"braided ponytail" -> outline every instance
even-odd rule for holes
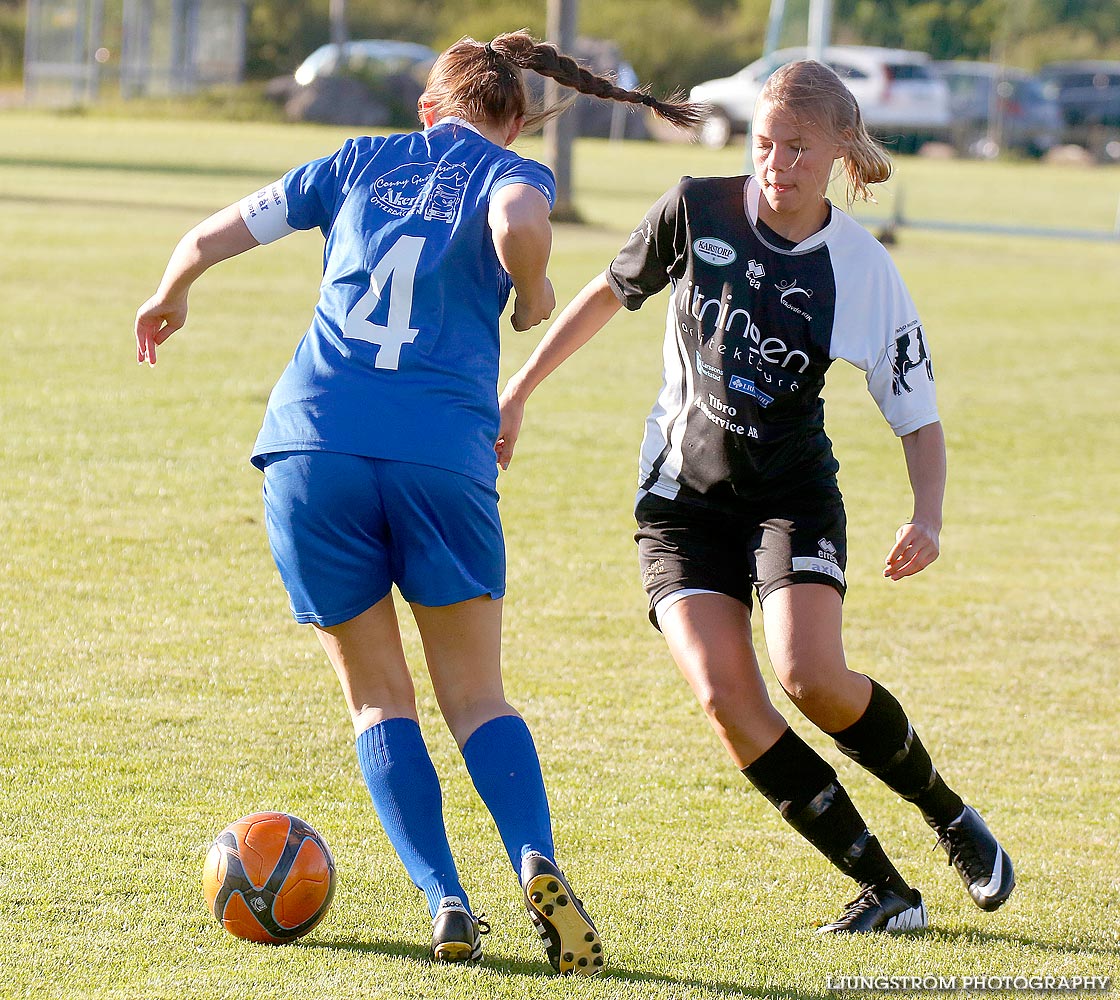
[[[432,68],[420,106],[438,109],[443,114],[459,114],[470,120],[505,121],[514,116],[524,116],[527,129],[559,114],[571,104],[570,100],[548,108],[532,109],[521,70],[531,70],[577,92],[601,99],[648,107],[657,116],[679,128],[693,128],[704,120],[706,108],[686,102],[678,92],[663,100],[656,99],[644,88],[631,90],[619,87],[607,77],[593,73],[548,42],[536,42],[525,30],[499,35],[485,45],[469,38],[461,39],[442,54]]]

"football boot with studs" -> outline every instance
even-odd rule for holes
[[[432,933],[431,956],[434,962],[453,963],[478,962],[482,956],[481,935],[489,932],[490,928],[483,915],[473,916],[458,897],[450,896],[442,899],[432,922]]]
[[[559,869],[551,860],[536,852],[530,852],[522,859],[521,880],[526,908],[533,924],[544,944],[549,962],[558,973],[592,976],[600,972],[604,963],[602,946],[596,927]]]

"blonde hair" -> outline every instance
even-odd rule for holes
[[[848,206],[857,200],[874,201],[869,185],[886,181],[892,174],[892,162],[886,151],[868,132],[856,99],[832,68],[813,60],[803,60],[783,65],[770,76],[761,90],[758,100],[790,115],[800,124],[814,127],[840,145],[847,181]]]
[[[703,106],[684,102],[677,93],[662,102],[643,89],[629,90],[616,86],[609,78],[592,73],[549,43],[536,42],[526,30],[499,35],[486,44],[466,37],[452,45],[439,56],[430,71],[425,90],[418,103],[421,110],[434,110],[438,116],[457,115],[469,121],[499,123],[524,115],[528,129],[563,111],[569,105],[565,103],[549,108],[533,108],[522,70],[532,70],[578,92],[606,100],[646,106],[659,117],[681,128],[690,128],[702,122],[706,110]]]

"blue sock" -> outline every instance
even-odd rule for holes
[[[447,838],[443,816],[440,784],[417,722],[408,718],[392,718],[377,724],[358,735],[356,742],[358,760],[375,808],[387,835],[414,884],[424,892],[432,917],[444,896],[458,896],[469,910],[468,898],[460,883]]]
[[[492,815],[514,870],[520,875],[522,857],[527,852],[536,850],[550,859],[555,858],[549,808],[541,770],[533,739],[524,721],[518,716],[502,716],[484,723],[469,737],[462,751],[469,773],[480,796]]]

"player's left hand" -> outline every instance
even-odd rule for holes
[[[156,365],[156,347],[162,344],[186,323],[187,305],[185,298],[181,301],[169,301],[158,295],[145,302],[136,313],[135,332],[137,347],[137,361],[141,364],[146,362],[151,366]]]
[[[933,527],[920,522],[910,521],[902,525],[896,533],[896,541],[887,556],[883,572],[883,576],[896,581],[920,572],[938,558],[940,550],[939,545],[939,534]]]
[[[500,426],[495,448],[497,463],[504,471],[508,469],[514,450],[524,416],[525,407],[524,403],[512,397],[509,392],[504,392],[500,400]]]

